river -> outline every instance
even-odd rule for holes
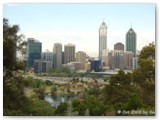
[[[67,102],[71,100],[72,102],[72,100],[77,98],[77,96],[73,96],[64,94],[58,94],[54,96],[50,94],[46,95],[45,96],[45,101],[46,101],[52,105],[50,106],[53,106],[57,108],[60,104],[60,103],[65,102]]]

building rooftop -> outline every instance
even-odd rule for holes
[[[35,42],[39,43],[41,42],[33,38],[28,38],[28,42]]]

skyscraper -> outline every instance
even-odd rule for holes
[[[27,68],[29,68],[33,67],[33,65],[35,61],[35,60],[40,59],[41,59],[42,44],[42,43],[38,41],[33,38],[28,38],[27,45],[27,52],[26,56],[27,62]]]
[[[120,69],[125,70],[123,69],[131,70],[132,69],[132,65],[133,53],[131,52],[126,52],[119,50],[113,50],[115,51],[110,51],[109,56],[109,65],[110,69]]]
[[[51,52],[47,50],[46,52],[42,52],[41,55],[41,60],[44,61],[50,61],[51,63],[51,68],[53,68],[53,60],[54,62],[53,58],[54,60],[54,56],[53,52]]]
[[[105,62],[105,59],[102,58],[106,58],[104,56],[104,52],[102,51],[107,51],[107,27],[105,23],[104,24],[104,20],[100,26],[99,31],[99,60],[101,60],[102,64]],[[108,56],[107,54],[106,56]]]
[[[126,51],[130,51],[134,53],[134,56],[136,56],[136,33],[135,32],[131,27],[128,32],[126,34]]]
[[[82,51],[78,51],[76,54],[76,60],[77,62],[81,62],[81,67],[84,71],[85,68],[86,58],[86,53]]]
[[[71,44],[68,44],[64,46],[64,64],[66,64],[70,62],[75,61],[75,45]]]
[[[53,50],[54,56],[54,68],[61,68],[62,66],[62,44],[59,43],[55,43],[54,46]]]

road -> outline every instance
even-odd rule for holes
[[[40,79],[45,81],[48,80],[56,84],[60,85],[69,83],[72,79],[73,81],[73,77],[51,77],[41,76],[29,75],[35,79]],[[99,78],[97,81],[100,85],[101,84],[106,85],[110,83],[108,82],[104,82],[104,80]],[[93,82],[95,81],[91,78],[89,78],[83,77],[83,79],[82,77],[83,81],[88,82]],[[81,78],[78,79],[81,80]]]

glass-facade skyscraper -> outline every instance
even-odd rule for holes
[[[131,28],[130,28],[126,35],[126,51],[130,51],[134,53],[134,56],[136,56],[136,35],[135,31]]]
[[[40,59],[41,59],[42,44],[42,43],[38,41],[33,38],[28,38],[27,45],[27,49],[26,60],[27,58],[26,67],[28,68],[32,68],[34,64],[35,60]]]

